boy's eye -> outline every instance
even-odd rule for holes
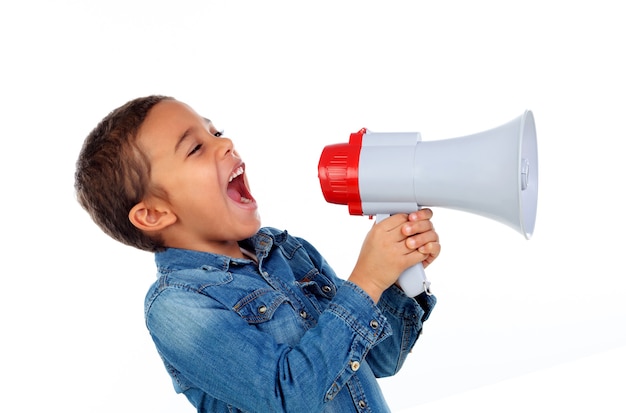
[[[201,149],[202,145],[203,144],[199,144],[195,146],[188,155],[189,156],[193,155],[193,154]]]
[[[224,130],[221,130],[216,132],[215,131],[214,136],[218,137],[222,137],[224,133]]]

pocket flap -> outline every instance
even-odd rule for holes
[[[287,297],[277,291],[269,289],[260,289],[246,296],[234,305],[233,310],[238,313],[241,317],[249,323],[252,324],[265,322],[271,319],[277,308],[283,303],[287,301]]]

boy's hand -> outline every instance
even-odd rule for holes
[[[376,303],[387,288],[395,283],[401,273],[406,269],[420,262],[426,267],[436,259],[440,252],[439,238],[430,220],[433,214],[431,209],[426,208],[409,214],[396,214],[374,225],[365,238],[359,257],[349,280],[356,284],[369,294]]]

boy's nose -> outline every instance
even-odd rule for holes
[[[235,149],[234,151],[234,146],[233,142],[229,138],[219,137],[218,140],[218,155],[222,157],[232,156],[236,156],[237,155]]]

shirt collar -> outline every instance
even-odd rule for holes
[[[251,259],[245,258],[242,259],[213,253],[175,248],[168,248],[163,251],[155,253],[155,262],[160,273],[165,273],[184,269],[195,268],[199,268],[203,266],[209,266],[227,271],[231,263],[235,262],[240,263],[249,263]],[[262,228],[255,235],[240,242],[242,247],[254,252],[258,259],[266,257],[269,253],[272,247],[283,244],[287,238],[286,231],[280,232],[276,232],[266,228]]]

